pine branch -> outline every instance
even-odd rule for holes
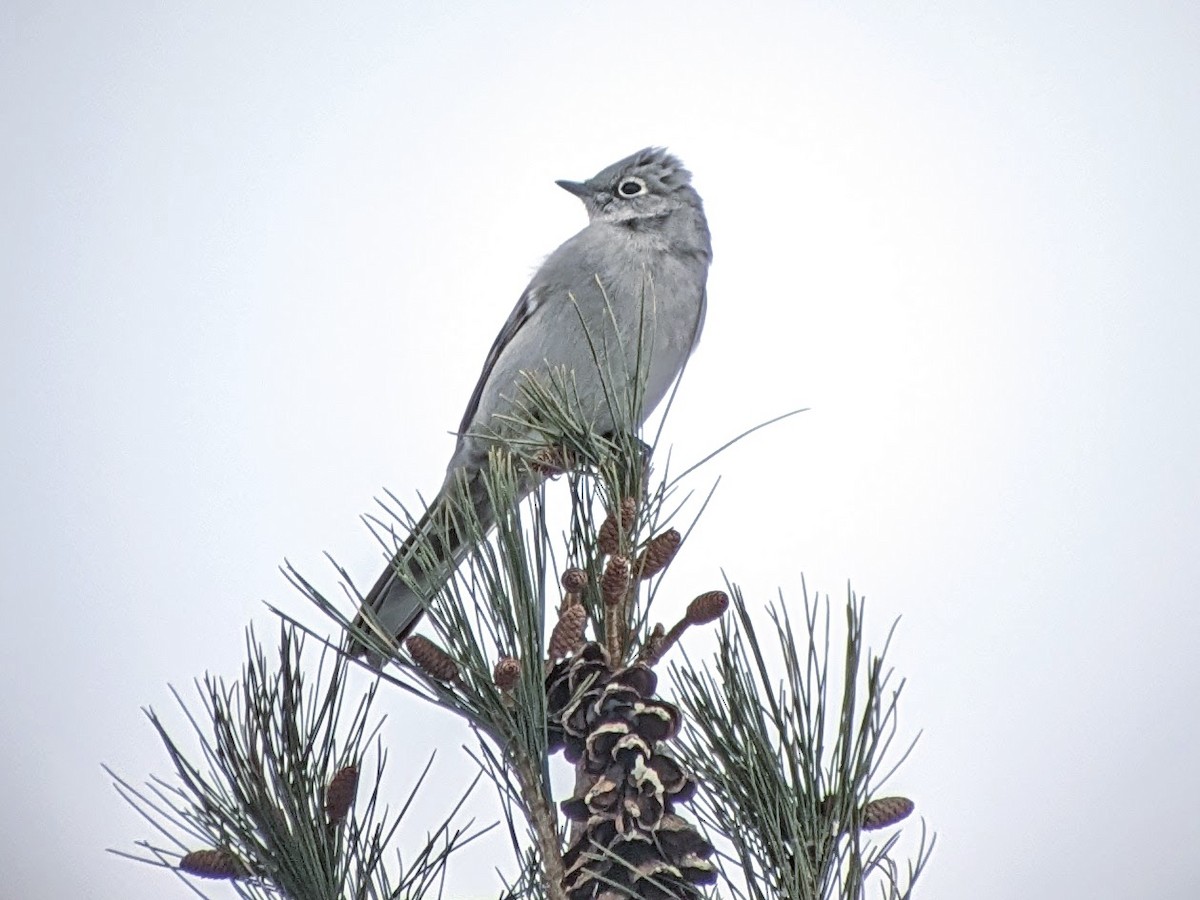
[[[433,832],[407,868],[391,874],[384,860],[408,803],[395,817],[380,811],[377,800],[387,757],[377,739],[380,721],[370,722],[376,686],[347,707],[345,660],[322,650],[313,670],[304,656],[304,640],[286,623],[281,626],[278,665],[272,664],[251,629],[247,633],[247,660],[240,680],[232,683],[209,675],[199,684],[200,710],[195,710],[175,691],[176,697],[195,734],[198,752],[188,753],[155,711],[146,711],[175,767],[175,780],[155,779],[139,790],[107,768],[118,791],[169,843],[138,842],[143,854],[116,853],[188,876],[229,881],[240,898],[410,900],[431,895],[453,852],[482,832],[449,826],[459,807]],[[375,757],[370,790],[364,802],[356,797],[365,761]],[[428,765],[409,795],[410,803],[429,770]]]
[[[794,629],[786,606],[771,607],[773,646],[760,636],[740,592],[733,587],[734,621],[722,624],[719,647],[712,666],[687,663],[672,668],[688,725],[683,738],[684,758],[697,772],[705,788],[698,802],[702,823],[731,844],[741,877],[728,882],[735,895],[761,899],[781,897],[809,900],[864,897],[870,877],[877,874],[886,898],[907,897],[934,844],[925,845],[924,826],[916,858],[904,880],[893,857],[895,834],[881,845],[865,843],[862,832],[896,824],[913,810],[906,798],[881,798],[876,795],[894,769],[882,770],[896,729],[897,704],[903,684],[890,688],[892,672],[883,666],[889,640],[878,654],[863,658],[863,604],[851,594],[846,607],[847,620],[840,703],[830,680],[829,611],[804,598],[802,630]],[[782,665],[785,678],[777,684],[777,665]]]

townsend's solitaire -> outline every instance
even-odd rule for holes
[[[697,343],[705,317],[707,273],[711,258],[710,237],[701,201],[680,161],[660,148],[647,148],[611,165],[584,182],[558,181],[558,185],[584,202],[590,224],[555,250],[536,272],[494,342],[464,414],[444,484],[424,515],[363,601],[379,630],[401,640],[421,618],[426,600],[441,587],[470,548],[450,532],[436,533],[429,523],[465,493],[485,529],[496,521],[479,476],[488,461],[489,435],[503,434],[503,416],[512,414],[521,379],[563,369],[573,372],[582,417],[602,433],[615,427],[604,389],[606,383],[626,383],[635,372],[633,358],[637,355],[645,393],[633,416],[640,425],[665,395]],[[420,541],[440,559],[441,565],[416,564],[414,549]],[[368,650],[353,640],[349,651],[361,655]]]

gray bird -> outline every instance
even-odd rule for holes
[[[606,168],[588,180],[555,182],[584,203],[590,223],[553,252],[536,272],[492,345],[459,427],[457,443],[442,489],[363,601],[378,628],[400,640],[416,625],[428,600],[446,581],[471,547],[450,529],[434,527],[454,503],[469,502],[486,529],[497,518],[482,488],[480,474],[488,464],[489,436],[503,434],[504,415],[512,413],[522,379],[563,369],[573,373],[580,415],[603,434],[616,424],[604,386],[629,383],[635,372],[645,386],[640,405],[631,415],[640,425],[663,398],[697,343],[705,319],[707,271],[711,260],[710,236],[701,201],[680,161],[661,148],[646,148]],[[368,652],[362,643],[351,641],[349,651],[357,656]],[[383,661],[368,653],[377,666]]]

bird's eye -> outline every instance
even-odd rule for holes
[[[630,176],[622,180],[618,187],[618,192],[625,197],[633,197],[646,192],[646,184],[642,179]]]

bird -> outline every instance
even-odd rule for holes
[[[696,346],[704,324],[707,302],[707,276],[712,257],[710,232],[701,201],[682,162],[664,148],[648,147],[612,164],[584,181],[557,180],[556,184],[583,202],[589,224],[546,257],[520,296],[491,347],[461,421],[444,484],[363,600],[346,648],[351,656],[363,656],[379,669],[386,660],[354,633],[366,630],[401,642],[420,620],[426,606],[470,550],[470,539],[443,525],[455,503],[469,503],[486,532],[497,520],[483,483],[490,450],[512,416],[522,380],[564,371],[571,376],[579,413],[602,434],[617,424],[604,386],[631,377],[636,356],[641,389],[631,417],[640,426],[667,393]],[[521,486],[522,496],[537,486],[533,477]]]

